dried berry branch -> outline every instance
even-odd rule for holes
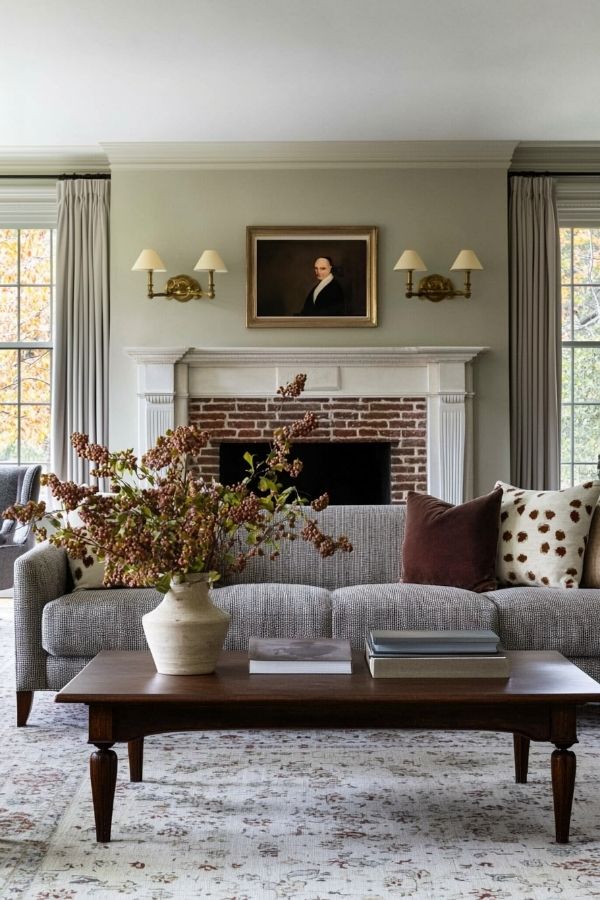
[[[54,529],[47,539],[90,566],[93,562],[92,552],[105,562],[104,584],[135,586],[153,584],[166,591],[172,577],[194,572],[208,572],[213,581],[229,571],[241,571],[252,557],[268,555],[274,560],[280,553],[282,542],[299,537],[311,543],[322,557],[353,549],[345,536],[334,538],[321,532],[316,519],[310,518],[306,499],[300,495],[295,486],[284,488],[279,478],[283,472],[295,479],[303,468],[300,460],[290,458],[293,439],[310,435],[319,425],[315,414],[307,411],[300,420],[274,429],[270,450],[264,459],[256,462],[250,454],[244,454],[249,474],[235,485],[223,485],[213,479],[205,479],[191,463],[208,443],[211,435],[192,425],[169,430],[138,460],[132,450],[112,452],[102,445],[91,443],[86,434],[74,433],[70,438],[78,456],[94,463],[93,477],[110,479],[112,494],[99,494],[96,487],[81,486],[51,474],[41,476],[62,508],[47,513],[44,502],[13,506],[4,512],[5,518],[31,523],[40,538],[47,538],[46,520]],[[282,401],[302,395],[307,376],[300,374],[289,384],[277,389]],[[325,493],[310,504],[315,512],[326,508],[330,499]],[[76,510],[82,524],[73,524],[71,514]]]

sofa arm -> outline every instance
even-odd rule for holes
[[[42,615],[45,604],[70,591],[70,578],[66,551],[44,542],[39,544],[16,560],[14,570],[14,607],[15,629],[16,691],[31,691],[47,688],[46,669],[46,654],[42,646]]]

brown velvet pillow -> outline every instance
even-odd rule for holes
[[[497,585],[495,573],[502,489],[498,488],[491,493],[456,506],[429,495],[408,491],[405,533],[403,548],[403,581],[409,583],[451,586],[481,592],[495,589]]]
[[[600,505],[597,505],[594,511],[592,519],[584,556],[583,575],[580,583],[580,587],[585,588],[600,588]]]

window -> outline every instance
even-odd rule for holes
[[[51,399],[52,313],[55,284],[55,231],[51,228],[24,228],[0,228],[0,465],[39,463],[48,471],[50,460],[50,405]]]
[[[564,227],[560,229],[561,247],[562,317],[562,393],[561,416],[561,487],[567,487],[598,476],[600,448],[600,227]]]

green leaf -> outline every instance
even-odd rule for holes
[[[254,472],[254,455],[247,451],[243,455],[243,460],[247,463],[249,468],[251,472]]]
[[[281,485],[273,480],[266,477],[261,477],[258,483],[258,487],[260,491],[265,491],[269,492],[276,493],[281,489]]]
[[[171,576],[169,572],[163,575],[155,585],[156,590],[163,594],[165,594],[169,590],[170,586]]]

